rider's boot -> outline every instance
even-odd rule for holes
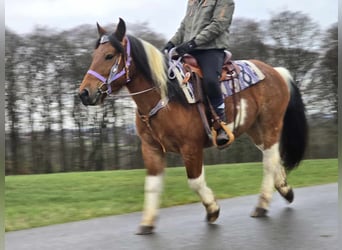
[[[230,139],[229,138],[229,137],[222,127],[220,125],[216,130],[217,132],[216,143],[218,146],[222,146],[228,143]],[[215,108],[215,111],[218,116],[219,116],[220,120],[219,122],[221,121],[226,122],[226,118],[224,106],[223,105],[220,106]],[[223,106],[223,108],[221,107]]]

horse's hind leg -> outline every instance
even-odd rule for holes
[[[205,174],[202,159],[203,153],[201,148],[195,154],[195,152],[183,154],[183,158],[186,166],[189,187],[195,192],[199,195],[203,204],[206,208],[207,214],[206,220],[210,223],[215,222],[219,215],[220,208],[217,202],[211,189],[207,185],[205,179]]]
[[[286,173],[284,168],[281,163],[281,160],[279,150],[279,144],[275,143],[270,147],[263,150],[263,166],[264,168],[262,185],[258,203],[255,210],[251,215],[253,217],[262,217],[266,215],[273,193],[275,187],[278,191],[288,202],[292,202],[294,197],[292,189],[287,183],[286,178]]]
[[[273,194],[275,183],[275,178],[276,174],[279,170],[281,168],[280,161],[279,149],[279,145],[280,144],[276,143],[266,149],[262,149],[263,155],[263,177],[260,196],[259,197],[258,203],[254,211],[251,215],[253,217],[261,217],[266,216],[267,211]]]
[[[292,202],[294,198],[294,194],[291,186],[289,184],[288,186],[287,180],[285,168],[281,165],[281,166],[280,170],[276,173],[275,180],[275,187],[276,189],[282,197],[283,197],[290,203]]]

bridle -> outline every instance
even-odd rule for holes
[[[128,37],[126,37],[127,44],[126,47],[126,57],[125,53],[121,53],[121,56],[116,59],[115,62],[110,71],[109,77],[106,78],[100,74],[93,70],[88,70],[87,73],[97,78],[102,84],[98,88],[98,93],[102,94],[106,94],[109,96],[112,92],[111,83],[123,76],[127,77],[126,78],[126,86],[131,80],[129,73],[129,69],[132,60],[131,55],[131,46]],[[150,123],[150,119],[158,113],[159,111],[167,106],[169,101],[167,97],[159,100],[157,104],[146,114],[141,114],[138,109],[137,112],[140,118],[146,125],[151,132],[154,133]],[[116,98],[121,97],[130,97],[144,93],[148,92],[155,89],[157,87],[153,87],[137,92],[131,93],[127,95],[121,95],[119,96],[115,95]],[[100,40],[98,44],[103,44],[109,42],[111,38],[107,35],[103,35]],[[120,72],[117,72],[122,59],[124,60],[124,66]],[[165,148],[157,134],[157,138],[164,152],[166,152]],[[107,87],[107,90],[102,90],[103,85]]]
[[[126,80],[126,84],[127,84],[131,81],[129,68],[131,64],[132,59],[131,56],[131,46],[128,37],[126,37],[127,44],[126,49],[126,56],[122,52],[121,56],[116,59],[116,61],[112,67],[108,78],[106,78],[100,74],[93,70],[88,70],[87,73],[95,77],[99,80],[100,80],[101,84],[98,88],[99,93],[103,94],[107,94],[109,96],[112,92],[112,90],[111,83],[125,75]],[[101,37],[99,44],[104,44],[111,41],[109,35],[106,34]],[[152,88],[122,96],[120,97],[125,97],[132,96],[144,93],[149,91],[155,88],[156,87],[152,87]],[[124,66],[120,72],[117,72],[122,59],[124,60]],[[106,90],[101,89],[105,86],[106,86]]]

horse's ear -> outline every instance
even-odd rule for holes
[[[116,29],[115,34],[116,38],[120,41],[123,41],[123,39],[126,33],[126,25],[124,21],[122,20],[124,19],[119,18],[119,22]]]
[[[97,23],[97,25],[98,33],[100,37],[108,32],[98,24],[100,23]]]

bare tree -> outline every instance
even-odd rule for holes
[[[5,33],[7,41],[11,41],[10,43],[6,43],[5,52],[5,61],[6,71],[5,78],[6,100],[6,126],[9,131],[10,152],[7,151],[8,158],[7,159],[7,167],[10,173],[14,173],[18,171],[19,167],[19,147],[20,143],[19,139],[19,129],[18,98],[19,100],[18,92],[17,79],[18,73],[17,66],[20,61],[20,56],[19,54],[20,48],[23,44],[19,36],[6,29]]]
[[[294,12],[290,11],[284,11],[277,14],[273,15],[269,22],[268,29],[268,34],[271,40],[273,48],[273,64],[284,66],[290,70],[295,79],[303,77],[308,70],[312,68],[317,60],[317,51],[319,47],[320,35],[320,31],[317,23],[313,22],[309,16],[298,11]]]
[[[149,42],[158,48],[161,49],[165,46],[166,42],[166,40],[163,35],[155,32],[150,28],[148,22],[144,22],[142,23],[138,23],[128,24],[129,29],[130,33],[131,33],[140,38],[144,40]]]
[[[321,48],[322,51],[325,51],[321,66],[321,67],[326,69],[326,72],[323,77],[322,82],[325,82],[326,87],[329,93],[328,99],[329,99],[332,107],[332,111],[334,114],[337,122],[338,98],[338,40],[338,27],[336,22],[327,30],[325,38]]]
[[[269,49],[265,43],[266,36],[265,32],[261,27],[260,23],[250,19],[240,18],[236,18],[233,22],[231,28],[230,43],[230,47],[226,49],[231,51],[235,60],[246,59],[258,59],[264,61],[268,59],[269,55]]]
[[[307,97],[308,108],[309,108],[319,113],[333,116],[336,124],[337,122],[338,98],[337,90],[338,86],[338,32],[337,23],[335,23],[325,32],[323,41],[320,50],[320,55],[317,59],[317,67],[314,68],[309,72],[308,77],[312,79],[306,83],[304,90],[308,98]]]

